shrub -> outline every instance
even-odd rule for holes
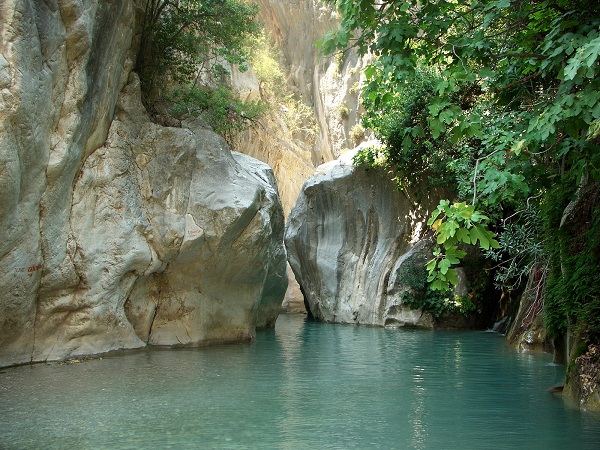
[[[236,0],[147,0],[144,15],[140,48],[135,67],[140,76],[144,103],[152,114],[160,104],[175,103],[174,112],[207,112],[215,105],[214,117],[223,117],[223,108],[234,113],[229,115],[229,120],[244,120],[252,116],[245,110],[254,110],[255,105],[248,105],[241,109],[232,91],[226,92],[227,67],[236,66],[241,70],[245,70],[248,55],[246,43],[250,36],[257,35],[259,28],[255,20],[258,10],[257,6]],[[223,127],[222,121],[209,119],[218,129]],[[222,101],[228,101],[229,105],[225,107]],[[215,103],[205,100],[212,97]],[[215,89],[215,93],[209,94],[210,89]],[[233,129],[240,124],[232,124]]]

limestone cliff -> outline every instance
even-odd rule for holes
[[[195,344],[252,339],[257,326],[273,325],[287,282],[283,236],[283,213],[272,174],[267,166],[241,155],[232,155],[223,139],[198,122],[189,121],[181,128],[165,128],[151,123],[140,102],[139,84],[131,69],[135,54],[135,25],[141,14],[130,0],[97,1],[63,0],[5,0],[0,6],[0,265],[0,366],[147,345]]]
[[[308,141],[294,138],[278,116],[286,115],[284,110],[277,110],[260,127],[255,127],[236,140],[235,148],[243,153],[250,154],[272,166],[279,184],[284,208],[287,214],[294,205],[303,183],[319,164],[336,159],[344,150],[355,147],[362,139],[361,133],[352,135],[351,131],[360,123],[359,85],[363,80],[361,70],[366,60],[358,57],[354,51],[327,57],[322,56],[315,44],[330,30],[336,28],[339,24],[336,14],[331,7],[317,0],[254,0],[260,7],[260,19],[281,53],[281,63],[285,72],[289,90],[296,93],[299,98],[313,110],[318,127],[317,137]],[[255,98],[259,96],[259,83],[250,72],[242,76],[234,73],[233,84],[248,97]]]
[[[312,110],[317,131],[316,136],[297,135],[287,124],[292,118],[286,116],[290,114],[285,105],[272,105],[272,110],[255,126],[234,137],[232,144],[236,150],[265,162],[273,168],[286,218],[298,199],[302,186],[318,165],[336,158],[345,150],[354,147],[365,138],[360,122],[359,85],[364,81],[361,72],[366,60],[357,57],[354,51],[328,57],[321,56],[315,44],[327,31],[337,28],[339,23],[336,14],[331,7],[316,0],[254,0],[260,7],[260,18],[269,36],[273,38],[280,53],[279,63],[286,75],[285,82],[287,91]],[[251,68],[248,72],[240,73],[233,69],[232,74],[232,84],[244,100],[261,98],[261,84]],[[297,284],[290,272],[289,288],[284,301],[284,308],[289,311],[303,311],[302,297]]]
[[[305,183],[301,195],[288,220],[286,234],[286,243],[290,263],[304,294],[308,309],[316,319],[331,322],[397,326],[410,325],[429,327],[433,326],[431,316],[409,308],[402,303],[402,294],[411,288],[406,284],[402,274],[411,266],[424,264],[431,251],[430,241],[424,236],[427,213],[438,203],[436,198],[426,199],[416,208],[403,192],[398,191],[386,173],[354,167],[351,160],[355,152],[349,151],[337,160],[320,166],[314,176]]]
[[[320,130],[318,139],[312,153],[312,162],[315,166],[337,158],[343,150],[354,147],[350,134],[351,128],[360,121],[359,92],[358,87],[361,80],[361,69],[366,62],[351,51],[331,57],[321,56],[315,45],[317,41],[323,38],[327,31],[338,28],[339,23],[337,14],[331,7],[318,0],[255,0],[260,7],[260,17],[268,31],[272,34],[283,54],[289,81],[309,104],[313,106]]]

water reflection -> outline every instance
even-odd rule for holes
[[[414,385],[412,392],[413,398],[412,404],[413,412],[413,416],[410,422],[412,427],[412,448],[419,449],[425,448],[425,438],[427,433],[425,417],[426,413],[425,396],[426,398],[426,389],[424,385],[425,368],[417,365],[413,370],[414,372],[412,380]]]
[[[42,365],[9,369],[0,374],[0,448],[289,448],[392,448],[437,449],[468,448],[600,448],[600,424],[598,418],[566,407],[560,398],[547,393],[547,388],[561,381],[563,367],[551,364],[551,356],[517,354],[508,348],[504,338],[488,333],[444,333],[305,323],[303,316],[282,316],[274,331],[259,333],[257,343],[194,349],[140,351],[71,365]]]

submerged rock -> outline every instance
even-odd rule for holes
[[[36,361],[51,360],[147,345],[202,345],[207,343],[253,339],[256,327],[273,326],[287,285],[282,210],[270,169],[260,162],[231,153],[224,140],[200,122],[189,121],[183,128],[161,127],[151,122],[140,101],[139,80],[131,71],[135,57],[135,2],[121,0],[110,2],[74,2],[4,1],[0,29],[0,235],[0,366]]]
[[[422,265],[430,258],[431,242],[425,235],[427,214],[437,205],[439,197],[422,198],[418,207],[405,193],[398,190],[388,174],[375,170],[366,170],[352,166],[353,151],[344,154],[337,160],[320,166],[313,177],[307,180],[286,225],[286,245],[291,266],[303,292],[307,308],[318,321],[395,326],[407,325],[433,327],[431,315],[409,308],[402,303],[402,294],[410,289],[403,277],[411,266]]]

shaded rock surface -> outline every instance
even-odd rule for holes
[[[6,0],[0,6],[0,226],[0,366],[68,357],[147,345],[202,344],[253,339],[256,327],[273,325],[287,285],[283,231],[283,215],[272,172],[266,165],[242,155],[232,155],[223,139],[199,122],[186,122],[183,128],[164,128],[152,123],[141,105],[138,79],[131,71],[135,57],[135,22],[140,17],[135,2],[120,0],[105,2]]]
[[[410,265],[421,265],[430,258],[431,242],[425,235],[427,212],[439,202],[437,198],[424,199],[418,208],[404,193],[397,190],[387,174],[374,170],[367,171],[352,166],[352,156],[356,153],[351,150],[337,160],[320,166],[314,176],[307,180],[286,225],[286,243],[290,264],[299,283],[311,314],[319,321],[394,326],[410,325],[433,327],[431,315],[409,308],[402,303],[402,293],[409,289],[402,276]]]
[[[545,269],[540,263],[533,266],[528,277],[526,287],[520,298],[518,310],[507,335],[510,344],[519,351],[523,352],[528,351],[544,351],[548,352],[553,350],[553,344],[544,325],[543,309],[544,305],[544,291]]]
[[[564,393],[566,397],[578,403],[580,408],[592,411],[600,411],[600,393],[599,389],[600,381],[600,345],[593,344],[588,347],[586,352],[575,359],[564,389]]]

